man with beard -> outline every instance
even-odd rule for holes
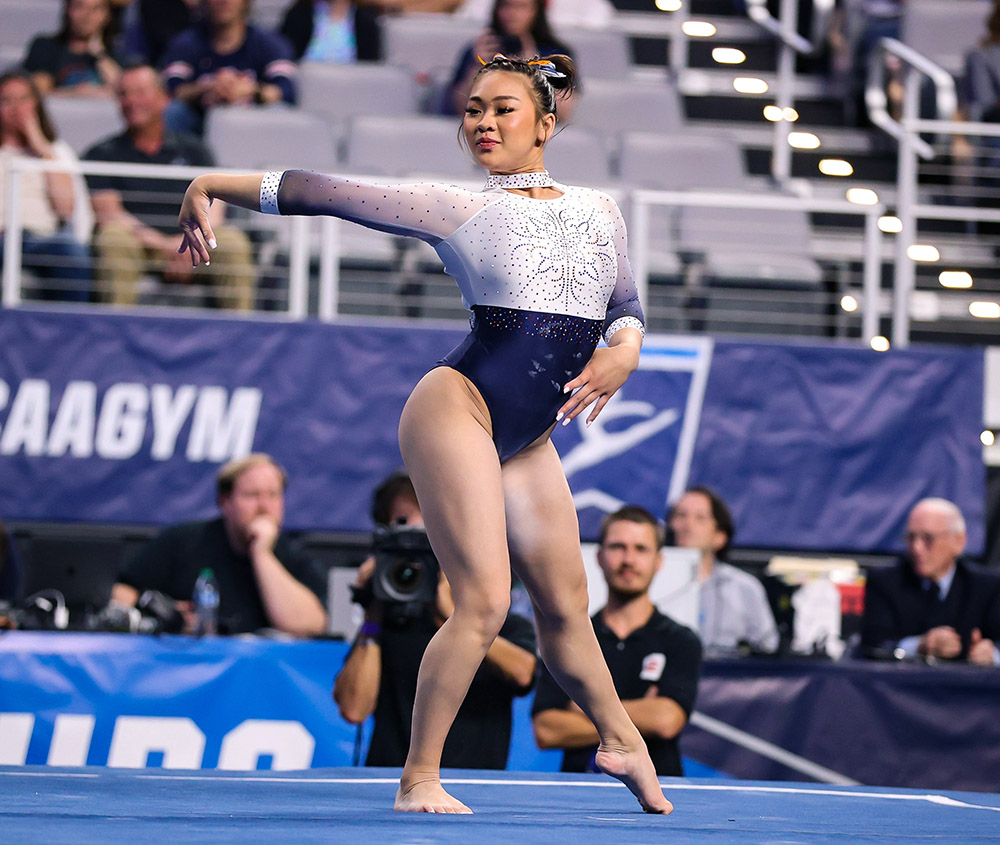
[[[600,645],[625,708],[646,742],[658,775],[683,775],[678,737],[689,717],[696,696],[702,650],[698,635],[658,611],[649,596],[650,584],[662,564],[662,531],[655,518],[643,508],[629,505],[606,517],[602,525],[597,559],[608,587],[608,603],[592,619]],[[594,771],[594,756],[598,747],[598,732],[592,723],[558,686],[549,673],[543,670],[533,704],[533,726],[538,747],[564,749],[562,771]]]

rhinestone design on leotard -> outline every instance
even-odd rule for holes
[[[547,170],[534,172],[509,174],[489,174],[487,178],[487,188],[504,188],[504,189],[537,187],[541,188],[554,186],[555,182]]]
[[[496,331],[504,331],[556,341],[562,341],[575,344],[582,342],[596,345],[601,335],[601,321],[591,320],[559,314],[544,313],[489,306],[476,306],[470,321],[473,328],[486,328]]]
[[[636,328],[644,338],[645,330],[643,323],[638,319],[634,317],[626,316],[617,319],[610,324],[604,334],[605,340],[610,343],[611,338],[620,330],[627,327]]]
[[[476,192],[435,182],[392,184],[304,171],[287,171],[262,181],[262,207],[278,210],[273,191],[280,193],[280,212],[289,215],[329,214],[392,234],[418,237],[434,247],[458,285],[466,307],[485,306],[558,314],[599,321],[606,327],[627,316],[641,323],[643,316],[627,256],[627,239],[623,217],[613,198],[597,190],[552,183],[559,195],[545,200],[498,188]],[[548,174],[510,174],[538,180]]]

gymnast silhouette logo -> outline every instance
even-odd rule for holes
[[[663,513],[667,502],[686,487],[701,413],[701,405],[711,358],[711,340],[647,337],[638,368],[589,428],[585,424],[586,414],[579,415],[573,425],[553,434],[573,494],[584,536],[596,536],[601,517],[628,503],[641,504],[654,513]]]

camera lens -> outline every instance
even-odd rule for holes
[[[401,560],[394,565],[389,574],[389,583],[400,594],[407,595],[413,592],[419,584],[423,568],[420,562],[407,560]]]

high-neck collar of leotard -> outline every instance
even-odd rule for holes
[[[506,189],[535,187],[540,188],[551,187],[556,183],[547,170],[534,172],[507,174],[489,174],[487,180],[487,188],[501,188]]]

